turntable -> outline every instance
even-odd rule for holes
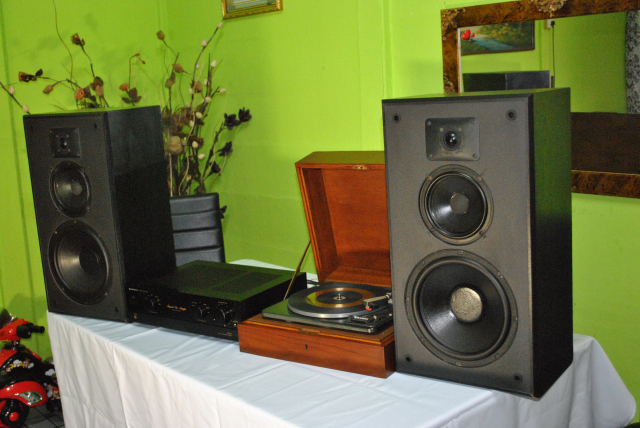
[[[328,282],[321,285],[297,292],[288,299],[280,302],[263,310],[261,314],[264,318],[357,332],[366,333],[378,333],[391,325],[393,321],[389,290],[384,288],[365,284],[357,284],[337,282]]]
[[[300,291],[293,301],[299,298],[305,303],[289,305],[292,300],[269,307],[266,311],[238,324],[240,350],[258,355],[384,378],[395,371],[394,331],[391,319],[391,307],[387,293],[391,291],[391,277],[384,152],[359,151],[355,152],[316,152],[295,163],[320,287]]]

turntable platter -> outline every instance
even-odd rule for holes
[[[360,315],[369,313],[364,304],[363,300],[384,295],[387,291],[378,287],[362,284],[356,284],[331,282],[304,290],[299,291],[292,295],[287,301],[289,310],[300,315],[318,318],[343,318],[356,315]]]

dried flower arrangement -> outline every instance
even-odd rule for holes
[[[76,103],[76,107],[80,109],[87,108],[101,108],[110,107],[104,95],[104,81],[98,76],[96,76],[91,58],[85,49],[85,40],[81,38],[78,33],[71,36],[71,43],[79,47],[88,60],[93,81],[90,84],[83,87],[78,82],[74,75],[74,58],[71,51],[60,35],[56,21],[56,29],[59,38],[69,54],[70,60],[69,78],[57,79],[43,75],[45,74],[42,68],[32,74],[20,71],[18,75],[18,82],[5,85],[0,80],[0,85],[18,105],[20,105],[25,113],[31,114],[28,106],[19,102],[15,95],[15,85],[21,82],[26,83],[41,80],[51,82],[45,86],[42,92],[48,95],[58,86],[62,86],[71,90]],[[139,58],[139,53],[130,58],[129,62],[131,67],[131,60],[135,58],[142,62]]]
[[[156,35],[164,44],[165,48],[173,53],[175,57],[171,64],[165,67],[162,112],[162,120],[165,145],[165,153],[168,163],[170,196],[180,196],[207,193],[221,174],[233,149],[232,142],[220,143],[224,133],[229,133],[239,126],[251,119],[250,110],[242,108],[235,114],[220,114],[212,135],[206,138],[205,121],[211,114],[212,98],[216,95],[225,93],[225,89],[213,83],[213,77],[218,61],[209,59],[205,74],[201,62],[203,54],[222,25],[220,21],[211,37],[202,41],[201,48],[194,65],[192,74],[188,72],[177,62],[179,55],[167,44],[164,32],[160,31]],[[5,85],[1,80],[0,86],[25,113],[30,114],[29,108],[17,99],[15,93],[15,85],[43,80],[50,83],[43,88],[43,93],[48,95],[58,86],[64,86],[72,91],[77,109],[110,107],[105,97],[104,81],[95,74],[93,62],[85,49],[86,42],[77,33],[71,36],[71,43],[79,47],[88,60],[93,80],[89,85],[83,86],[75,79],[73,54],[61,36],[58,28],[56,16],[56,30],[60,40],[68,51],[71,62],[68,78],[56,79],[45,76],[42,68],[32,74],[19,71],[18,82]],[[118,87],[123,93],[121,98],[124,103],[134,106],[143,100],[132,83],[132,68],[144,64],[138,52],[129,58],[129,81]],[[181,84],[183,75],[190,75],[188,93],[186,97]]]
[[[162,112],[163,126],[165,138],[165,151],[169,164],[170,193],[176,196],[207,193],[208,186],[212,186],[220,175],[232,150],[232,141],[228,141],[220,148],[219,143],[223,132],[229,132],[251,119],[250,111],[241,108],[237,114],[224,114],[224,120],[221,115],[209,143],[205,140],[204,131],[205,119],[209,117],[214,95],[225,93],[225,89],[213,83],[213,76],[217,67],[217,60],[208,59],[206,69],[202,67],[201,58],[222,25],[220,21],[211,37],[202,41],[200,51],[196,59],[189,81],[186,102],[181,90],[182,76],[188,73],[178,61],[179,55],[167,43],[164,33],[160,30],[156,35],[164,44],[165,48],[175,55],[175,59],[166,69],[164,86],[166,90]]]

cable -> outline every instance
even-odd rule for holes
[[[286,300],[288,296],[290,290],[296,278],[300,271],[301,267],[311,243],[311,241],[309,241],[305,249],[296,269],[291,280],[287,289],[283,300]]]

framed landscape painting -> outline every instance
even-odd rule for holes
[[[223,19],[227,19],[256,14],[282,10],[282,0],[222,0],[222,7]]]
[[[521,51],[535,49],[534,29],[536,24],[533,20],[528,22],[520,22],[478,26],[461,28],[459,36],[460,43],[461,55],[465,55],[491,53]]]

